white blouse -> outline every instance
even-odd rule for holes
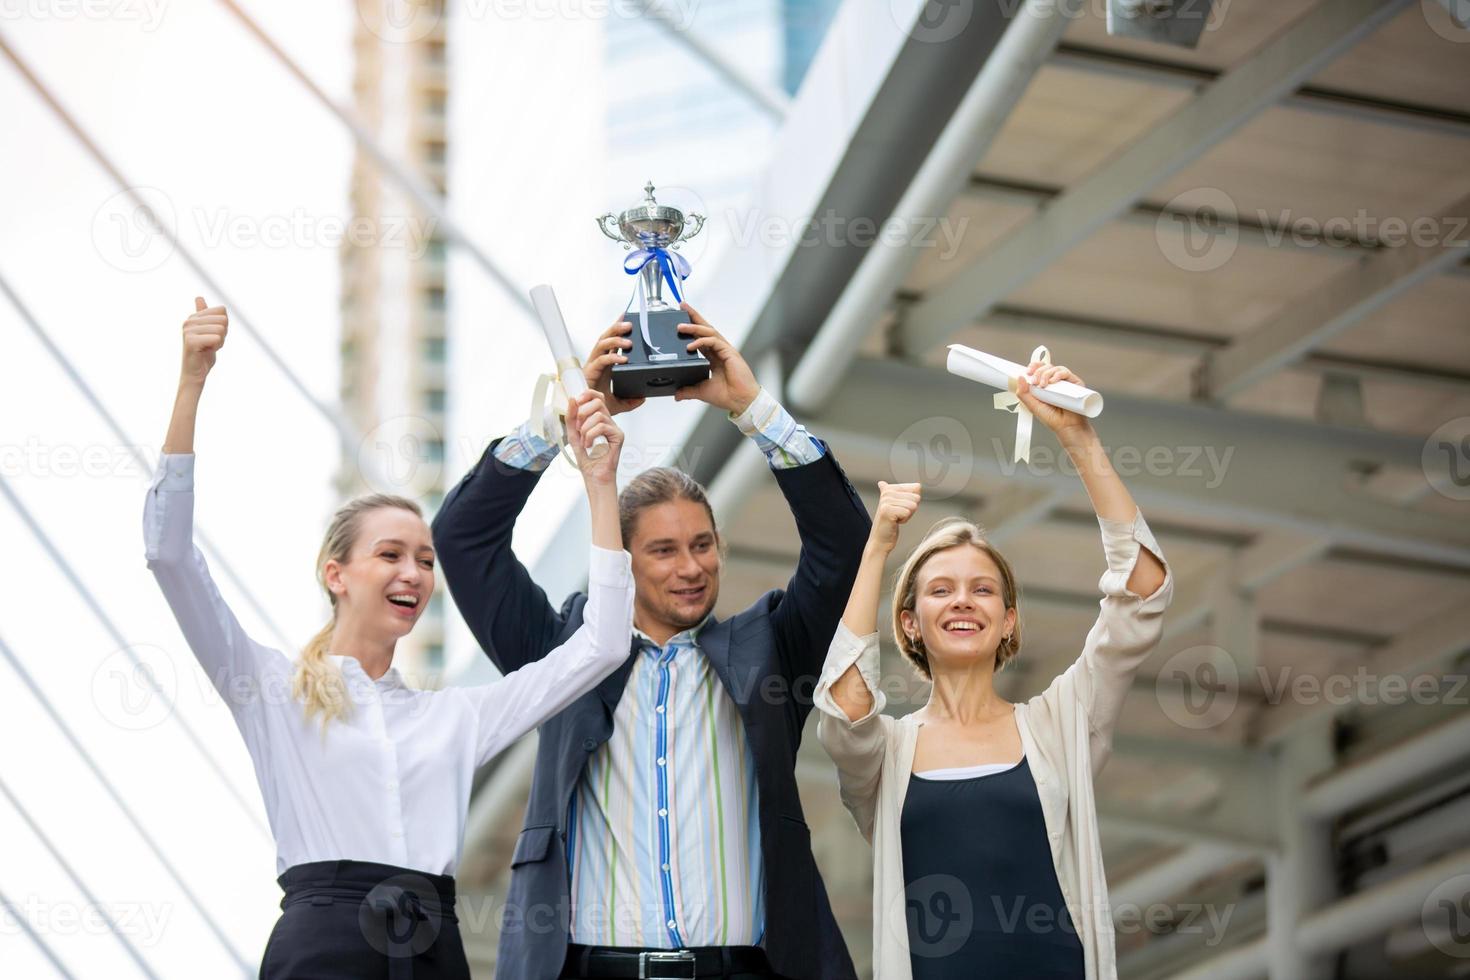
[[[539,660],[487,685],[430,691],[408,688],[394,667],[374,682],[352,656],[330,655],[341,669],[353,706],[348,719],[331,721],[324,736],[319,717],[308,722],[302,704],[290,695],[296,660],[249,637],[221,597],[192,538],[194,455],[164,454],[147,496],[144,521],[147,560],[193,653],[230,708],[251,757],[277,847],[277,873],[301,863],[345,859],[383,863],[435,874],[453,874],[460,858],[474,770],[599,683],[630,655],[633,589],[629,553],[592,547],[585,624],[566,642]]]

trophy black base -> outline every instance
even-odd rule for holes
[[[628,363],[613,365],[611,383],[613,396],[623,399],[649,397],[672,396],[678,388],[699,383],[710,378],[710,364],[701,352],[687,352],[687,345],[695,338],[678,333],[678,325],[689,322],[688,314],[680,309],[648,311],[649,338],[664,354],[649,351],[643,341],[638,311],[630,309],[624,317],[634,325],[631,337],[634,346],[627,351]]]

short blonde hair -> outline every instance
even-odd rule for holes
[[[962,545],[972,546],[991,558],[1000,572],[1002,598],[1005,609],[1017,609],[1017,618],[1009,637],[1002,640],[996,651],[996,670],[1002,669],[1019,654],[1021,646],[1021,623],[1018,604],[1018,590],[1014,573],[1008,560],[986,540],[983,530],[977,524],[958,517],[944,518],[930,528],[920,543],[908,557],[898,573],[893,591],[892,628],[900,653],[927,679],[932,679],[932,674],[921,636],[911,640],[902,627],[902,612],[915,612],[919,572],[936,553]]]

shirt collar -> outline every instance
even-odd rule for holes
[[[408,689],[397,667],[391,666],[380,678],[371,682],[383,689]],[[339,668],[345,672],[353,672],[364,679],[369,679],[356,658],[344,655],[329,654],[328,658],[338,663]]]
[[[643,648],[666,649],[671,646],[694,647],[698,645],[698,637],[701,631],[711,622],[713,616],[710,612],[699,623],[672,636],[662,648],[648,635],[635,627],[633,632],[635,637],[640,640]]]

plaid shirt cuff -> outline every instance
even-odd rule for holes
[[[745,435],[753,439],[775,470],[793,468],[817,461],[825,454],[825,450],[763,387],[757,397],[746,410],[738,415],[731,413],[729,417]]]

